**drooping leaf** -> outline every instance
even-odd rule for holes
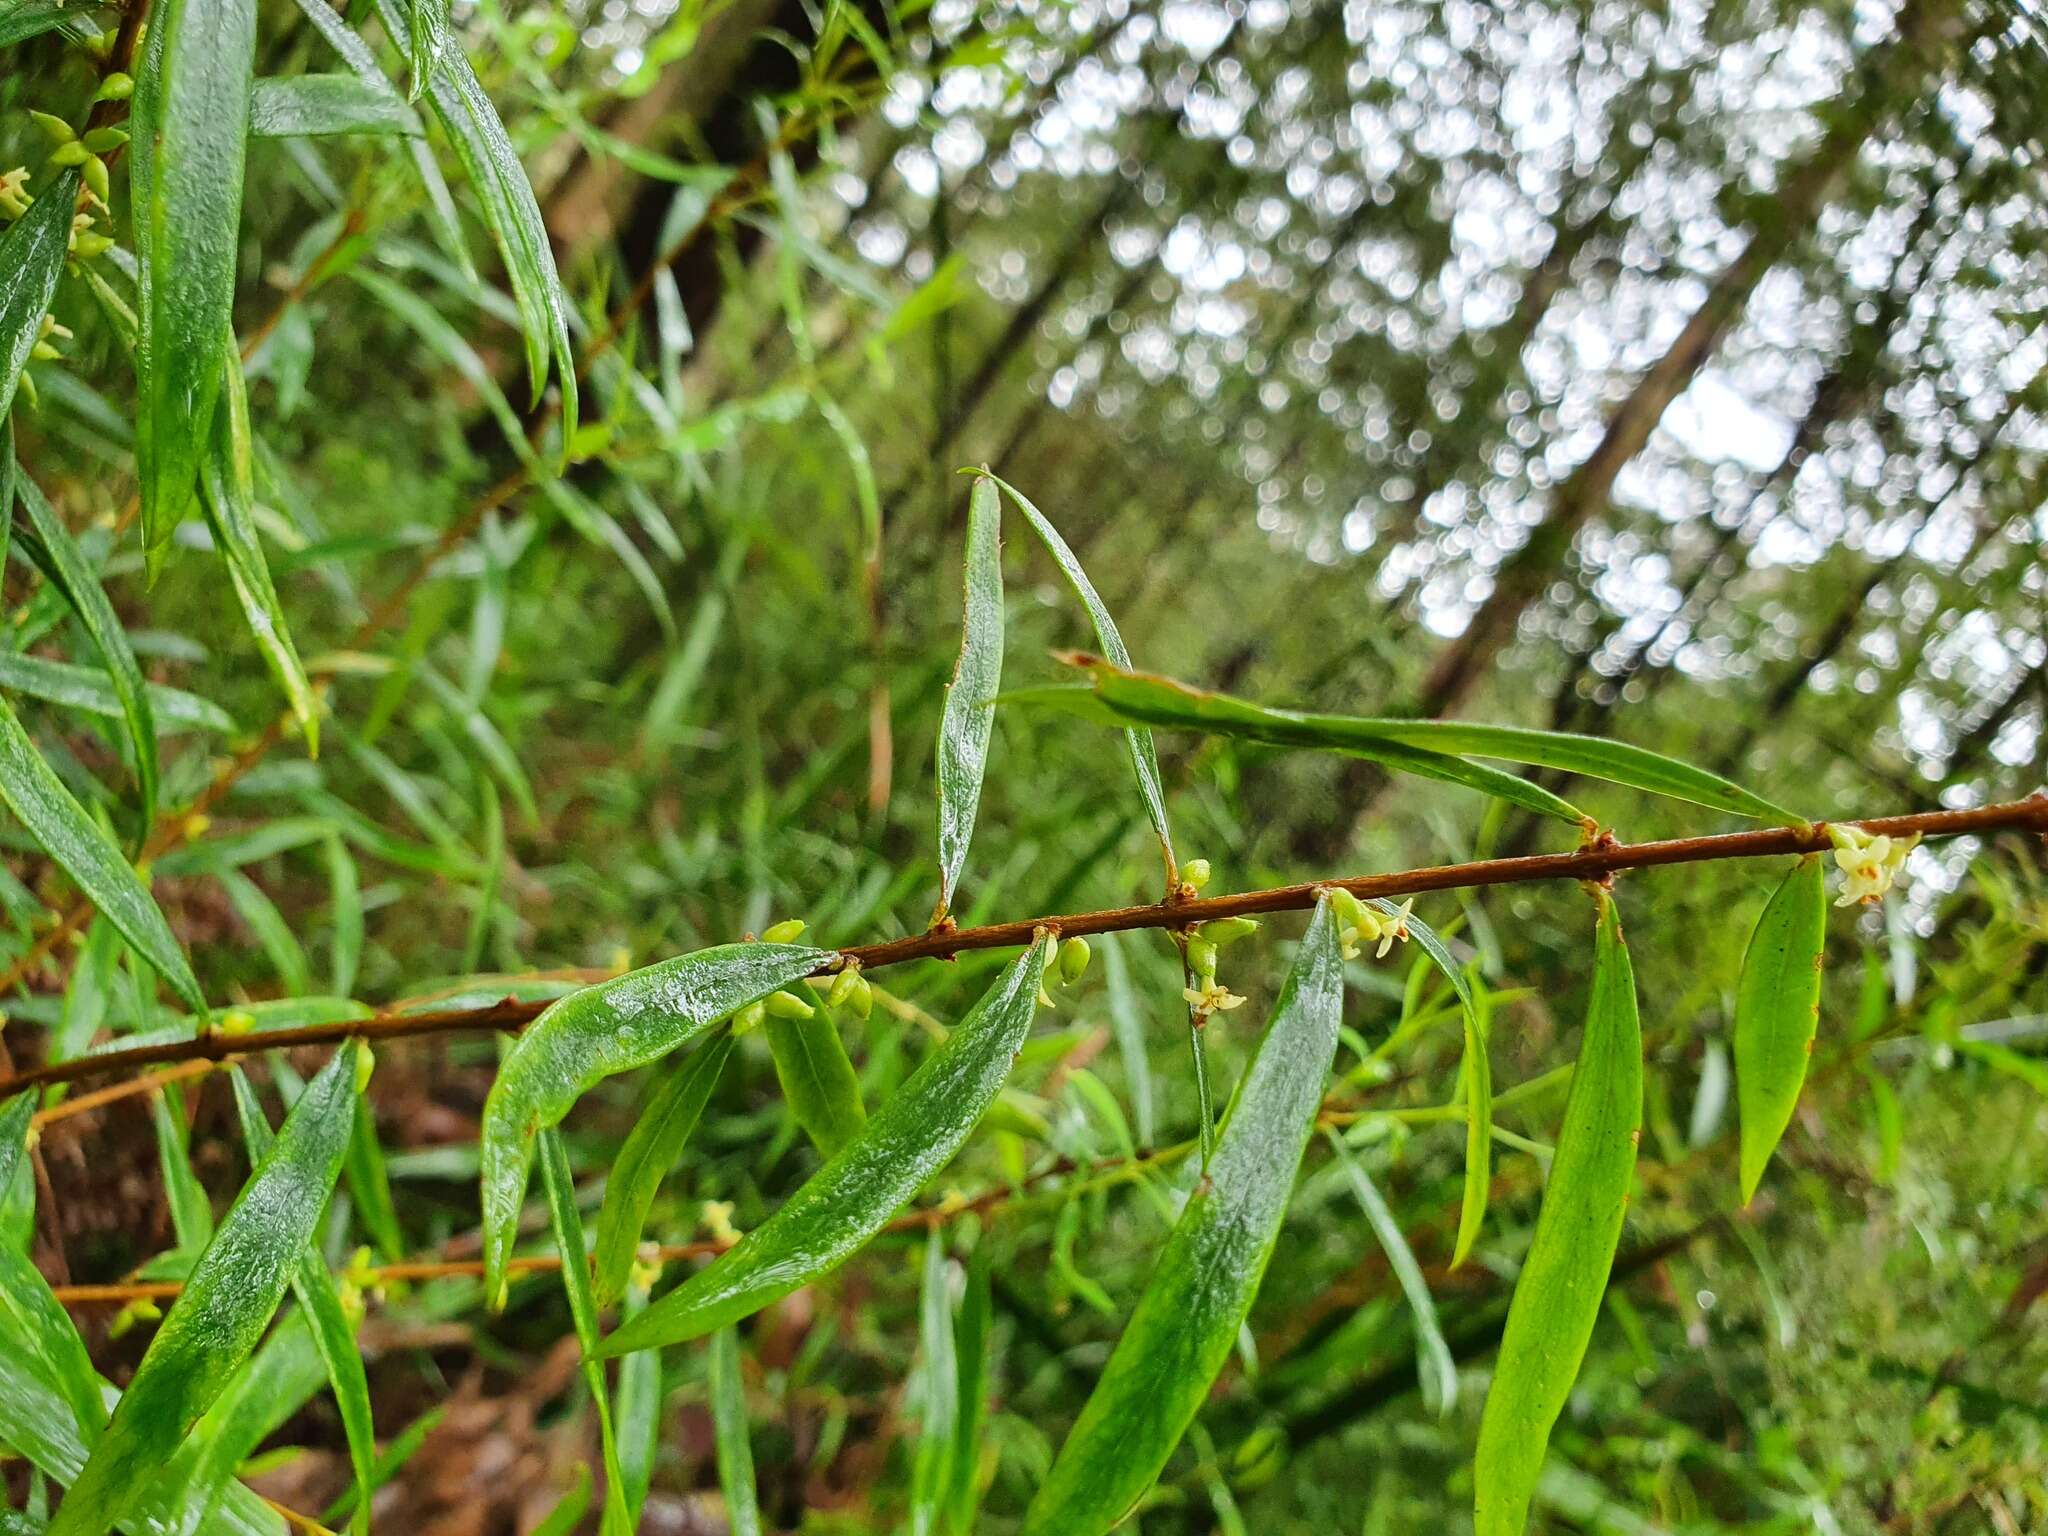
[[[1584,1034],[1534,1235],[1515,1288],[1481,1422],[1475,1462],[1476,1536],[1521,1536],[1543,1464],[1550,1433],[1571,1389],[1593,1330],[1621,1232],[1635,1163],[1643,1109],[1642,1043],[1632,968],[1612,898],[1601,891],[1592,984]]]
[[[913,1470],[911,1507],[913,1536],[935,1536],[944,1529],[957,1446],[959,1370],[955,1345],[948,1259],[942,1234],[935,1229],[927,1235],[920,1301],[920,1418]]]
[[[823,1009],[815,1009],[807,1018],[786,1018],[770,1014],[764,1026],[779,1083],[792,1114],[822,1155],[831,1158],[859,1133],[867,1120],[858,1079],[835,1024]]]
[[[575,1202],[575,1187],[560,1129],[552,1127],[540,1132],[538,1140],[544,1187],[561,1265],[560,1272],[575,1332],[583,1351],[583,1373],[597,1413],[605,1472],[605,1501],[601,1524],[602,1536],[630,1536],[632,1524],[625,1505],[625,1482],[620,1465],[603,1364],[593,1356],[599,1336],[598,1308],[592,1289],[583,1225]]]
[[[578,418],[577,378],[568,329],[568,304],[561,287],[546,229],[533,192],[505,127],[460,48],[443,49],[440,68],[427,77],[426,93],[482,206],[483,217],[500,249],[520,315],[533,400],[538,401],[553,357],[562,394],[562,440],[565,445],[575,436]],[[410,17],[401,13],[400,0],[376,0],[377,12],[392,37],[410,36]]]
[[[336,1281],[315,1247],[308,1244],[290,1278],[291,1290],[307,1320],[338,1411],[358,1494],[352,1526],[358,1532],[368,1531],[369,1500],[374,1488],[376,1451],[371,1401],[363,1360]],[[242,1132],[252,1164],[260,1164],[276,1141],[264,1110],[239,1067],[230,1067],[230,1077]]]
[[[317,754],[320,701],[298,655],[256,528],[248,404],[239,361],[230,347],[224,366],[227,381],[212,447],[201,463],[202,503],[217,551],[227,569],[250,633],[298,723],[310,755]]]
[[[952,680],[948,685],[937,741],[938,834],[940,889],[934,923],[946,917],[971,842],[994,723],[993,701],[1000,687],[1004,639],[1004,603],[1001,566],[1000,499],[993,480],[977,479],[970,494],[964,567],[964,614],[962,640]]]
[[[0,653],[0,688],[66,708],[108,719],[127,719],[124,705],[116,686],[105,671],[26,654]],[[192,729],[230,735],[237,729],[235,721],[209,699],[165,685],[144,684],[149,708],[158,737]]]
[[[1492,1078],[1485,1016],[1463,970],[1440,936],[1426,923],[1383,898],[1371,898],[1365,904],[1404,923],[1412,938],[1449,982],[1459,999],[1463,1022],[1463,1066],[1466,1094],[1466,1165],[1459,1224],[1451,1264],[1454,1269],[1465,1261],[1482,1228],[1490,1195],[1493,1099]]]
[[[250,100],[250,134],[260,138],[316,137],[344,135],[417,136],[425,132],[416,113],[403,101],[352,74],[325,73],[254,80]]]
[[[1818,1021],[1827,907],[1823,863],[1818,855],[1806,855],[1786,875],[1761,913],[1745,953],[1737,995],[1734,1038],[1740,1141],[1740,1188],[1745,1205],[1750,1201],[1793,1114],[1805,1078]]]
[[[42,322],[51,305],[68,248],[79,181],[78,170],[64,169],[36,196],[31,206],[0,235],[0,421],[8,417],[24,366],[41,335]],[[0,516],[8,511],[0,502]]]
[[[1424,1399],[1440,1417],[1451,1413],[1459,1391],[1456,1364],[1442,1334],[1432,1293],[1394,1214],[1361,1163],[1335,1132],[1328,1136],[1333,1151],[1386,1256],[1411,1312]]]
[[[1342,1017],[1343,967],[1335,915],[1328,896],[1319,900],[1257,1052],[1237,1091],[1203,1180],[1190,1196],[1125,1330],[1024,1518],[1024,1536],[1100,1536],[1124,1517],[1156,1480],[1229,1357],[1274,1249],[1335,1051]]]
[[[51,1526],[52,1536],[98,1536],[118,1519],[225,1387],[261,1337],[297,1267],[335,1183],[353,1115],[359,1046],[353,1041],[344,1044],[296,1102],[269,1152],[259,1163],[194,1267],[112,1415],[106,1431],[67,1493]]]
[[[903,1086],[869,1118],[866,1128],[737,1245],[606,1338],[602,1352],[613,1355],[693,1338],[745,1317],[835,1269],[856,1251],[956,1153],[1002,1087],[1032,1019],[1052,940],[1046,935],[1010,966]]]
[[[684,955],[580,991],[555,1003],[519,1036],[502,1063],[485,1105],[480,1136],[484,1249],[489,1295],[500,1299],[535,1135],[560,1121],[579,1096],[606,1077],[643,1066],[687,1044],[733,1012],[837,959],[834,952],[793,945],[736,943]]]
[[[726,1523],[731,1536],[762,1536],[736,1329],[728,1325],[713,1332],[709,1349],[709,1383],[719,1481],[726,1505]]]
[[[202,464],[212,448],[214,417],[222,389],[222,349],[232,350],[231,326],[256,25],[255,0],[167,0],[153,11],[133,99],[130,165],[140,321],[136,442],[144,546],[152,573],[160,567],[175,528],[194,502]]]
[[[14,815],[139,954],[153,966],[178,997],[203,1018],[207,1007],[194,974],[154,899],[104,831],[87,814],[44,761],[10,705],[0,697],[0,795]]]
[[[1112,617],[1068,543],[1038,508],[1013,487],[999,479],[995,480],[1022,512],[1082,602],[1104,654],[1119,667],[1131,667],[1131,658]],[[1126,744],[1138,785],[1170,874],[1176,865],[1156,751],[1150,730],[1139,724],[1125,729]]]
[[[141,800],[141,822],[145,827],[154,822],[158,795],[159,770],[153,704],[127,634],[90,565],[68,529],[23,467],[14,465],[16,498],[29,520],[23,543],[30,557],[69,606],[106,666],[105,682],[114,695],[128,727],[128,744]]]
[[[1631,744],[1560,732],[1458,721],[1359,717],[1278,710],[1090,659],[1085,665],[1098,698],[1116,717],[1373,756],[1390,746],[1460,758],[1491,758],[1577,774],[1747,817],[1800,826],[1804,819],[1706,770]]]
[[[594,1286],[601,1305],[607,1305],[623,1293],[645,1222],[660,1184],[675,1165],[717,1083],[733,1047],[731,1035],[722,1033],[673,1065],[656,1081],[615,1159],[608,1177],[598,1221]]]

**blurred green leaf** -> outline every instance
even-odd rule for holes
[[[250,99],[250,134],[260,138],[316,137],[348,135],[417,136],[425,132],[416,113],[395,95],[351,74],[311,74],[290,77],[260,78],[253,82]]]
[[[1327,1139],[1388,1261],[1410,1309],[1416,1341],[1419,1373],[1424,1400],[1440,1418],[1453,1411],[1459,1391],[1456,1364],[1441,1332],[1434,1297],[1393,1212],[1363,1166],[1339,1136],[1332,1132]]]
[[[725,1517],[730,1536],[761,1536],[762,1528],[758,1505],[737,1334],[731,1325],[712,1332],[708,1354],[709,1385],[719,1480],[725,1501]]]
[[[1740,1188],[1747,1205],[1793,1115],[1807,1071],[1818,1021],[1827,910],[1823,861],[1815,854],[1800,859],[1772,894],[1750,936],[1741,971],[1734,1021],[1734,1049],[1740,1133]]]
[[[1001,562],[999,495],[992,479],[976,479],[970,497],[966,534],[964,618],[962,640],[952,679],[946,688],[937,752],[938,832],[941,889],[933,922],[946,918],[972,837],[994,723],[993,703],[1000,686],[1003,650],[1004,608]]]
[[[763,1025],[782,1092],[794,1117],[823,1156],[832,1157],[859,1133],[867,1119],[858,1079],[835,1024],[823,1008],[816,1008],[808,1018],[786,1018],[771,1014]]]

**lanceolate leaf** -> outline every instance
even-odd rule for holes
[[[726,1505],[726,1519],[730,1536],[762,1536],[736,1329],[727,1326],[713,1334],[709,1351],[709,1383],[719,1479]]]
[[[192,971],[153,898],[104,831],[87,814],[44,761],[9,704],[0,697],[0,795],[14,815],[142,957],[154,967],[178,997],[204,1018],[207,1005]]]
[[[839,1267],[952,1158],[998,1093],[1029,1028],[1053,940],[1043,935],[998,980],[918,1070],[870,1119],[863,1133],[820,1169],[767,1220],[732,1249],[606,1338],[602,1353],[613,1355],[694,1338],[749,1315]]]
[[[341,1419],[358,1495],[351,1527],[366,1532],[376,1459],[371,1401],[363,1361],[336,1282],[316,1247],[309,1244],[302,1252],[290,1280],[291,1289],[307,1319]],[[276,1141],[263,1108],[239,1066],[229,1070],[242,1131],[252,1164],[260,1164]]]
[[[260,1162],[195,1266],[117,1406],[105,1433],[67,1493],[51,1526],[51,1536],[97,1536],[120,1518],[249,1356],[270,1321],[299,1262],[336,1180],[355,1106],[358,1045],[345,1043],[295,1104],[269,1153]]]
[[[220,393],[222,348],[230,343],[256,17],[255,0],[167,0],[153,11],[133,102],[133,141],[130,159],[140,322],[136,438],[144,546],[153,571],[159,566],[177,524],[191,508]]]
[[[1052,523],[1027,498],[999,478],[996,483],[1002,486],[1027,519],[1082,602],[1105,655],[1118,667],[1129,668],[1132,661],[1112,618],[1075,554]],[[1155,746],[1149,729],[1136,725],[1125,730],[1127,746],[1142,797],[1160,842],[1170,874],[1176,867]]]
[[[648,1212],[662,1180],[672,1170],[714,1089],[734,1045],[729,1034],[720,1034],[666,1070],[653,1089],[614,1160],[607,1179],[598,1221],[594,1286],[600,1305],[608,1305],[624,1291]]]
[[[822,1009],[815,1009],[809,1018],[790,1019],[770,1015],[764,1026],[779,1081],[793,1115],[823,1156],[832,1157],[859,1133],[867,1120],[858,1080],[836,1027]]]
[[[1401,912],[1392,901],[1374,897],[1366,904],[1389,916],[1400,916],[1411,936],[1451,984],[1460,1001],[1464,1034],[1464,1070],[1466,1093],[1466,1166],[1460,1217],[1451,1268],[1462,1265],[1482,1229],[1490,1193],[1493,1095],[1486,1021],[1463,970],[1438,934],[1419,918]]]
[[[155,820],[159,775],[155,724],[150,696],[125,630],[95,575],[68,529],[22,466],[14,465],[15,493],[30,525],[23,541],[31,558],[71,608],[107,667],[105,682],[112,691],[128,726],[129,745],[141,799],[141,823],[146,827]]]
[[[669,960],[578,992],[555,1003],[519,1036],[504,1060],[486,1102],[481,1129],[482,1209],[488,1294],[500,1300],[535,1136],[561,1120],[579,1096],[604,1078],[645,1065],[694,1040],[722,1018],[836,959],[834,952],[802,946],[760,943],[720,946]]]
[[[947,688],[937,746],[938,833],[941,890],[933,921],[945,918],[972,838],[994,722],[993,701],[999,688],[1003,653],[1004,605],[1001,563],[999,495],[993,480],[976,479],[969,500],[965,562],[963,636],[953,678]]]
[[[252,636],[304,734],[309,754],[317,753],[320,703],[296,650],[257,532],[247,400],[239,360],[229,347],[224,363],[227,381],[213,444],[202,464],[203,502],[211,532]]]
[[[1118,1344],[1025,1517],[1024,1536],[1099,1536],[1121,1520],[1151,1486],[1193,1419],[1235,1343],[1274,1248],[1333,1057],[1342,1016],[1343,964],[1334,914],[1327,896],[1318,902],[1263,1041],[1236,1095],[1202,1182],[1191,1195]]]
[[[1740,1187],[1745,1204],[1750,1200],[1794,1112],[1806,1073],[1818,1020],[1826,913],[1824,864],[1816,854],[1798,861],[1770,898],[1748,942],[1739,983],[1734,1029],[1740,1135]]]
[[[50,306],[67,251],[80,176],[75,168],[59,171],[28,208],[0,237],[0,420],[9,414],[22,371],[41,333],[42,322]],[[0,502],[0,515],[8,510]]]
[[[123,719],[127,716],[122,698],[107,672],[25,654],[0,653],[0,688],[67,708],[109,719]],[[145,684],[148,705],[158,736],[199,729],[227,735],[237,729],[234,720],[208,699],[165,685]]]
[[[987,1247],[975,1253],[955,1327],[954,1351],[957,1368],[957,1406],[952,1461],[943,1527],[949,1536],[971,1536],[980,1495],[979,1481],[983,1446],[982,1426],[986,1418],[992,1294]]]
[[[1643,1107],[1642,1045],[1632,969],[1612,899],[1601,891],[1593,979],[1584,1035],[1535,1232],[1511,1302],[1493,1380],[1483,1412],[1475,1463],[1477,1536],[1521,1536],[1551,1432],[1573,1384],[1595,1323],[1621,1231],[1636,1157]]]
[[[913,1472],[912,1503],[912,1536],[935,1536],[942,1530],[953,1473],[957,1437],[959,1368],[955,1347],[949,1268],[943,1236],[936,1228],[927,1235],[920,1303],[920,1372],[922,1385],[920,1419]]]
[[[416,112],[390,92],[346,74],[310,74],[298,76],[258,79],[253,84],[250,103],[250,135],[269,138],[351,135],[418,136],[424,131]]]
[[[1303,713],[1267,708],[1119,666],[1088,662],[1091,682],[1104,704],[1118,717],[1369,755],[1391,746],[1462,758],[1492,758],[1582,775],[1740,815],[1790,825],[1802,825],[1802,818],[1706,770],[1630,744],[1558,732],[1448,720],[1414,720]]]
[[[625,1503],[625,1481],[620,1465],[603,1366],[593,1355],[599,1332],[598,1308],[591,1286],[583,1225],[576,1205],[574,1183],[560,1130],[552,1128],[539,1133],[539,1150],[546,1196],[561,1266],[562,1283],[576,1334],[584,1353],[583,1372],[596,1407],[605,1472],[605,1500],[601,1526],[602,1536],[630,1536],[631,1526]]]

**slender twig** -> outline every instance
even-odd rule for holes
[[[1038,929],[1049,929],[1067,937],[1146,929],[1182,930],[1220,918],[1308,909],[1325,889],[1342,888],[1366,899],[1554,880],[1599,881],[1625,871],[1668,865],[1822,852],[1831,847],[1826,823],[1629,844],[1603,839],[1573,852],[1489,860],[1305,883],[1234,894],[1026,919],[952,931],[934,930],[876,944],[846,948],[818,968],[821,975],[855,963],[864,971],[923,959],[948,958],[968,951],[1027,946]],[[221,1060],[260,1050],[461,1032],[520,1029],[551,1004],[508,997],[478,1008],[406,1012],[253,1033],[207,1030],[190,1039],[99,1053],[0,1076],[0,1098],[28,1087],[194,1060]],[[2048,834],[2048,793],[2023,800],[1964,810],[1932,811],[1844,823],[1874,834],[1947,838],[2011,829]]]

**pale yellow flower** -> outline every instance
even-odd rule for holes
[[[1244,1004],[1245,998],[1230,992],[1211,977],[1203,980],[1201,986],[1184,988],[1183,996],[1198,1015],[1206,1016],[1212,1013],[1230,1011]]]
[[[1829,826],[1828,831],[1834,847],[1834,859],[1845,877],[1843,891],[1834,904],[1838,907],[1879,901],[1893,886],[1913,848],[1919,843],[1919,835],[1896,839],[1884,834],[1870,834],[1851,826]]]

